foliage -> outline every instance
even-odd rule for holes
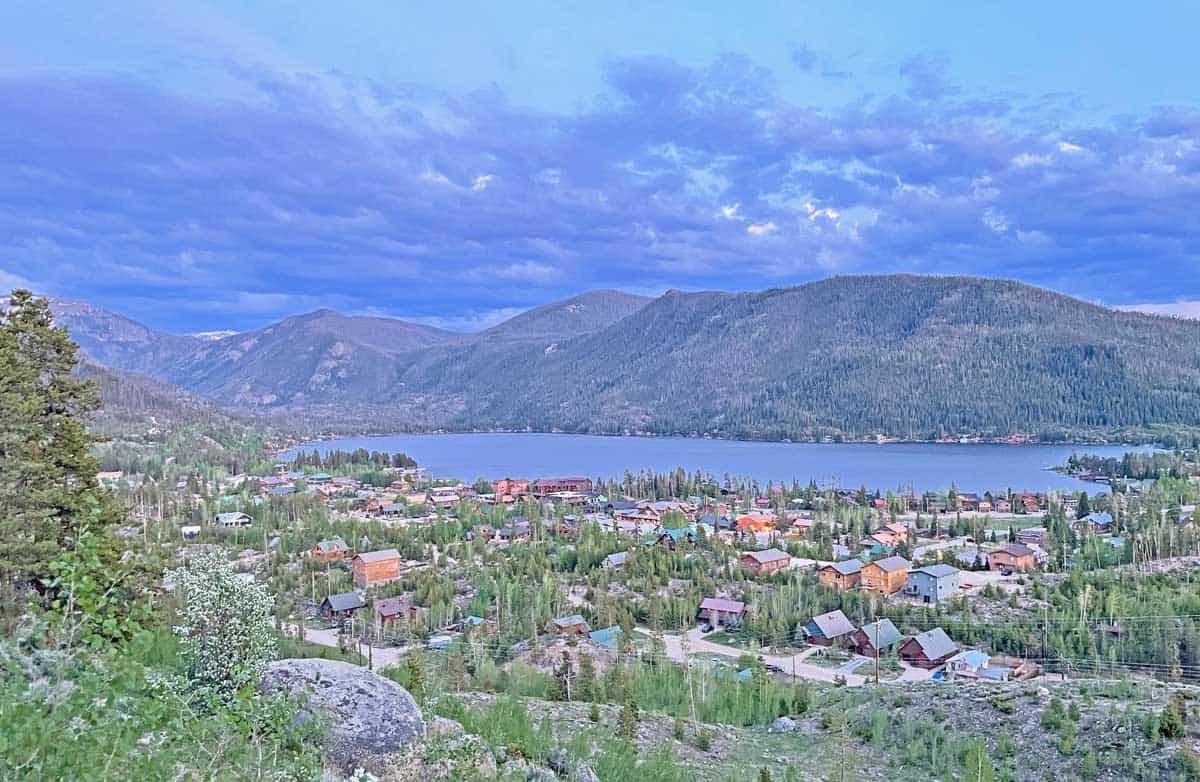
[[[276,638],[272,625],[273,598],[264,585],[239,578],[225,560],[215,552],[198,553],[184,566],[167,574],[180,600],[180,619],[174,629],[181,642],[181,650],[188,663],[188,674],[198,685],[230,693],[253,683],[264,665],[274,655]]]

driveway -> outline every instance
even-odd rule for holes
[[[865,677],[853,673],[841,674],[838,670],[823,668],[803,661],[811,652],[806,650],[795,655],[785,656],[765,654],[760,655],[766,665],[775,665],[786,674],[810,680],[832,683],[840,676],[844,678],[847,686],[861,686],[865,681]],[[735,658],[751,652],[707,641],[699,628],[692,628],[682,635],[667,635],[663,636],[669,658],[675,662],[686,663],[689,654],[711,654]],[[648,635],[653,635],[643,628],[637,628],[638,632]],[[684,652],[684,642],[686,638],[688,654]]]
[[[409,647],[371,647],[370,656],[375,670],[398,665],[405,654],[409,651]],[[311,643],[332,648],[339,648],[338,630],[304,627],[304,639]],[[368,655],[368,646],[361,643],[359,647],[363,656],[364,664]],[[295,635],[298,628],[295,624],[290,627],[290,634]]]

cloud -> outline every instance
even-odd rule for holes
[[[695,68],[664,58],[612,58],[603,65],[605,89],[571,111],[553,112],[514,105],[497,89],[462,94],[415,85],[356,81],[326,73],[317,78],[242,64],[230,72],[244,83],[236,98],[187,93],[123,74],[0,77],[0,148],[22,149],[21,156],[0,156],[0,285],[17,278],[60,296],[124,304],[131,315],[186,331],[253,328],[275,318],[321,305],[432,321],[539,303],[594,287],[653,290],[769,287],[841,272],[921,272],[1016,276],[1094,300],[1170,301],[1181,291],[1200,290],[1200,227],[1192,218],[1200,196],[1200,113],[1183,106],[1111,121],[1047,123],[1053,102],[970,93],[953,82],[949,60],[924,55],[895,67],[905,83],[899,94],[862,96],[841,106],[803,106],[783,96],[773,73],[743,55],[729,54]],[[79,127],[105,127],[106,133],[79,135]]]

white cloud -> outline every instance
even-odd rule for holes
[[[823,218],[832,222],[837,222],[840,216],[839,212],[832,208],[817,208],[812,202],[807,202],[802,206],[808,214],[810,220],[815,220]]]
[[[464,314],[449,316],[435,316],[409,317],[404,320],[453,331],[473,333],[494,326],[526,311],[525,309],[517,307],[509,307],[477,311]]]
[[[1065,141],[1063,141],[1058,144],[1059,151],[1065,153],[1073,153],[1086,151],[1084,147]]]
[[[1133,311],[1151,314],[1161,315],[1200,320],[1200,301],[1194,300],[1180,300],[1175,302],[1161,303],[1141,303],[1117,306],[1116,309],[1127,311]]]
[[[453,185],[453,183],[444,175],[439,172],[428,170],[421,174],[421,179],[426,182],[442,185]]]
[[[19,288],[28,289],[33,289],[35,286],[28,280],[16,274],[0,269],[0,292],[6,293],[10,290]]]
[[[777,230],[776,224],[772,221],[768,221],[764,223],[758,223],[752,224],[747,227],[747,233],[756,236],[762,236]]]
[[[719,211],[719,216],[731,220],[736,220],[740,221],[746,219],[739,213],[740,207],[740,203],[735,203],[731,205],[722,206]]]
[[[983,223],[996,234],[1004,234],[1008,228],[1008,222],[1004,215],[992,208],[986,208],[981,217]]]
[[[1049,156],[1037,154],[1023,153],[1012,157],[1012,163],[1018,167],[1025,168],[1036,166],[1044,166],[1048,165],[1052,162]]]
[[[524,261],[492,269],[491,275],[500,279],[540,283],[552,281],[558,278],[561,274],[559,269],[553,266],[532,261]]]
[[[472,184],[472,191],[479,192],[485,190],[494,179],[494,175],[488,174],[486,175],[480,175],[475,177]]]

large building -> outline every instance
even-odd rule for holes
[[[361,553],[355,556],[352,561],[353,580],[357,587],[363,588],[395,581],[401,577],[402,561],[399,553],[394,548],[378,551]]]

